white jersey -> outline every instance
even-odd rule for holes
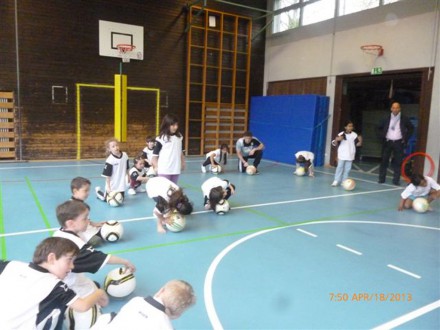
[[[59,320],[63,319],[65,309],[79,298],[68,286],[46,269],[34,264],[29,264],[17,261],[4,262],[0,260],[0,290],[1,294],[0,305],[0,321],[1,329],[54,329]]]
[[[221,160],[224,160],[224,157],[227,157],[227,153],[222,156],[222,153],[220,148],[213,151],[211,151],[206,154],[206,158],[210,158],[213,154],[214,156],[214,161],[219,164]]]
[[[169,201],[169,197],[171,192],[174,190],[178,190],[180,189],[178,185],[168,179],[164,177],[155,177],[149,179],[146,184],[146,191],[149,198],[154,198],[160,196],[166,200],[167,201]]]
[[[300,151],[296,153],[295,154],[295,159],[298,159],[299,156],[303,156],[307,162],[309,159],[313,164],[314,158],[314,153],[309,151]]]
[[[424,175],[424,179],[428,182],[426,187],[419,186],[415,187],[413,183],[409,184],[401,194],[402,199],[406,199],[410,197],[411,196],[418,197],[423,196],[427,196],[431,190],[432,189],[436,190],[440,190],[440,186],[435,180],[430,177]]]
[[[167,136],[158,136],[156,139],[156,145],[153,153],[153,157],[158,157],[158,161],[157,170],[159,174],[177,175],[181,173],[182,148],[182,144],[183,136],[170,135],[169,140]]]
[[[124,329],[135,330],[144,330],[148,329],[155,330],[172,330],[173,328],[171,321],[165,312],[165,308],[162,301],[158,298],[146,297],[148,298],[136,297],[126,303],[117,314],[112,321],[108,322],[108,318],[107,315],[102,315],[91,329],[92,330],[120,330]]]
[[[68,239],[76,244],[80,250],[79,254],[74,262],[74,269],[63,280],[69,287],[82,297],[84,297],[94,292],[97,288],[94,282],[83,274],[83,272],[94,273],[106,265],[110,257],[110,255],[105,254],[100,251],[96,250],[90,245],[85,242],[77,235],[68,231],[58,230],[52,235],[55,237],[60,237]]]
[[[356,140],[358,136],[355,132],[347,133],[343,132],[339,132],[338,136],[345,134],[345,139],[341,140],[338,149],[338,159],[347,161],[351,161],[354,160],[356,152]]]
[[[149,149],[148,146],[143,149],[143,156],[147,159],[150,164],[153,156],[153,153],[154,149]]]
[[[201,185],[201,188],[204,196],[205,197],[209,198],[209,196],[211,189],[216,187],[220,186],[225,190],[228,188],[229,184],[229,182],[225,180],[221,179],[217,177],[212,177],[208,179]]]
[[[121,156],[120,157],[110,154],[106,160],[106,163],[103,171],[102,176],[106,177],[110,177],[110,191],[123,192],[126,190],[128,184],[127,179],[127,174],[129,163],[128,157],[125,152],[121,152]]]

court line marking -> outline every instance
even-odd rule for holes
[[[299,228],[297,229],[296,230],[310,236],[315,238],[319,236],[317,235],[302,229]]]
[[[432,311],[440,307],[440,300],[438,300],[431,303],[411,312],[403,315],[397,318],[386,323],[380,325],[372,329],[373,330],[385,330],[392,329],[412,320],[423,315]]]
[[[82,167],[99,166],[103,167],[104,166],[104,162],[103,164],[82,164],[62,165],[51,165],[35,166],[31,166],[11,167],[0,167],[0,171],[5,170],[17,170],[32,169],[36,169],[57,168],[74,167],[78,167],[78,166]]]
[[[440,228],[429,227],[425,226],[408,224],[391,223],[375,221],[335,220],[337,221],[324,221],[290,225],[276,228],[268,229],[253,233],[238,240],[229,245],[225,248],[215,257],[211,263],[205,276],[204,289],[204,295],[205,307],[209,319],[214,330],[223,330],[223,327],[216,311],[213,299],[212,286],[215,272],[218,266],[224,257],[237,246],[253,238],[267,233],[273,231],[301,225],[329,224],[340,223],[371,224],[391,225],[392,226],[407,227],[440,231]],[[399,324],[405,323],[423,314],[419,314],[412,312],[406,315],[411,315]],[[389,327],[382,329],[391,329]]]
[[[0,234],[3,234],[5,230],[4,222],[3,209],[3,201],[2,190],[2,186],[0,183]],[[3,237],[1,237],[0,240],[1,253],[0,258],[4,260],[7,258],[6,249],[6,239]]]
[[[27,185],[33,197],[35,203],[41,215],[46,226],[46,228],[50,228],[50,222],[46,215],[40,202],[35,191],[32,186],[31,182],[27,176],[24,177]]]
[[[241,209],[252,208],[285,204],[303,202],[323,199],[327,199],[367,194],[379,192],[386,192],[396,190],[400,188],[391,188],[389,189],[385,189],[368,192],[362,192],[347,194],[334,195],[330,195],[318,197],[299,199],[287,201],[274,202],[255,204],[250,205],[234,206],[230,209]],[[49,228],[41,230],[26,231],[11,233],[0,233],[0,237],[7,236],[17,236],[25,234],[29,234],[38,233],[45,231],[53,231],[59,228]],[[128,222],[156,219],[152,216],[148,217],[142,217],[117,220],[118,219],[113,219],[123,223]],[[210,210],[195,211],[191,215],[203,214],[204,213],[213,212]],[[338,215],[334,217],[340,217],[343,215]]]
[[[362,255],[362,253],[356,250],[350,248],[341,244],[336,244],[336,246],[342,249],[355,254],[358,255]]]
[[[391,264],[388,264],[387,267],[388,267],[395,270],[410,276],[415,278],[417,279],[421,279],[421,276],[414,273],[408,271],[399,267],[395,266]]]

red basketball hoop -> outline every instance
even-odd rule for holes
[[[384,54],[384,50],[382,46],[380,45],[371,44],[369,45],[363,45],[360,47],[363,52],[367,54],[378,56],[382,56]]]
[[[122,59],[122,62],[126,63],[130,62],[130,55],[133,50],[137,48],[136,47],[135,45],[127,44],[119,44],[116,46],[119,51],[119,55]]]

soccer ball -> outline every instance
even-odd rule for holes
[[[249,165],[246,169],[246,173],[249,175],[254,175],[256,172],[256,167],[252,165]]]
[[[111,242],[115,242],[119,240],[120,240],[123,235],[124,230],[122,224],[117,221],[113,220],[108,220],[110,221],[105,222],[101,228],[100,230],[100,234],[102,238],[106,241]]]
[[[298,167],[295,172],[296,175],[300,176],[304,176],[305,174],[305,168],[303,167]]]
[[[185,228],[186,222],[185,216],[184,216],[177,212],[173,212],[170,217],[170,223],[166,223],[166,228],[172,232],[179,232],[183,230]]]
[[[157,176],[157,174],[153,167],[151,166],[147,171],[147,177],[151,177],[149,178]]]
[[[104,290],[111,296],[116,298],[120,298],[125,297],[131,294],[134,290],[136,286],[136,279],[133,273],[132,273],[127,269],[121,268],[114,269],[109,272],[105,279],[104,284]]]
[[[419,213],[424,213],[428,210],[429,206],[429,205],[428,201],[425,198],[421,197],[417,197],[419,198],[415,198],[412,204],[412,206],[415,211]]]
[[[342,187],[346,190],[350,191],[354,189],[355,189],[356,185],[356,182],[352,179],[347,179],[342,182]]]
[[[219,215],[223,215],[227,213],[230,209],[230,206],[228,201],[224,199],[217,204],[216,204],[215,208],[215,212]]]
[[[220,165],[216,165],[215,167],[212,167],[211,172],[215,174],[221,173],[222,171],[222,169]]]
[[[115,207],[117,207],[123,204],[124,198],[121,192],[111,192],[106,195],[106,200],[109,205]]]
[[[64,323],[67,329],[90,329],[94,325],[101,313],[100,307],[97,305],[95,305],[85,312],[77,312],[70,308],[66,310]]]

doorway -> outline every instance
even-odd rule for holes
[[[429,68],[423,69],[391,72],[380,75],[355,75],[339,76],[336,80],[335,103],[333,121],[332,136],[343,130],[344,122],[349,119],[353,121],[355,126],[355,131],[363,136],[363,145],[357,152],[355,164],[366,164],[369,169],[379,164],[381,157],[381,142],[377,134],[377,127],[382,119],[390,113],[390,103],[394,100],[400,102],[402,107],[402,113],[409,117],[415,127],[415,131],[409,142],[405,151],[407,155],[417,151],[426,151],[426,145],[432,89],[432,71],[429,75]],[[335,166],[337,158],[336,148],[331,148],[330,164]],[[414,168],[423,169],[424,160],[421,156],[420,159],[415,159]]]

